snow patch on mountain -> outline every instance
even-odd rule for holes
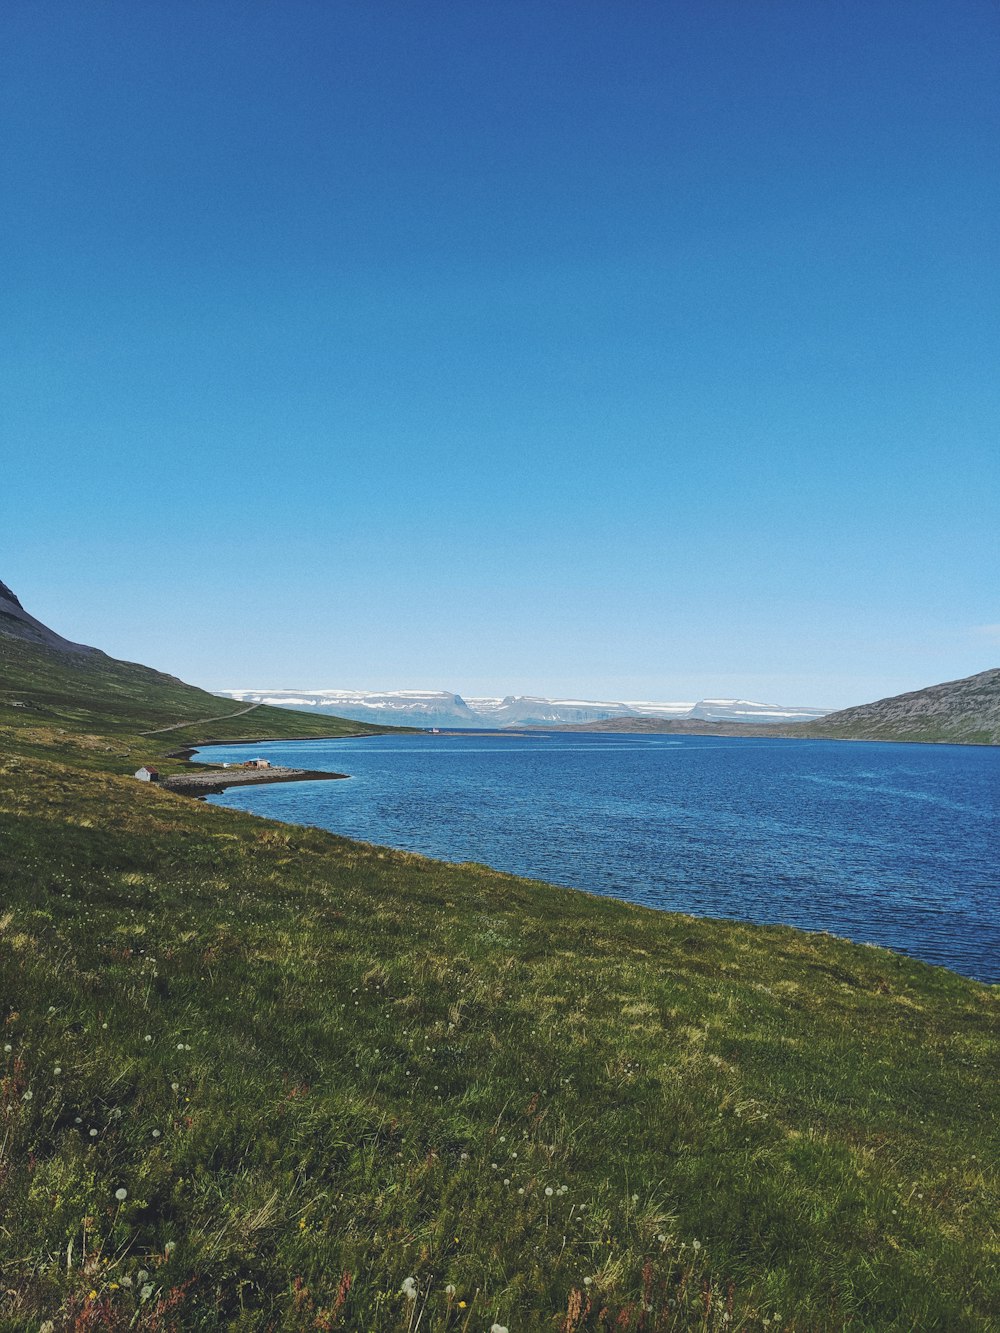
[[[239,702],[268,704],[387,725],[403,725],[427,728],[498,728],[598,722],[616,718],[643,717],[713,721],[772,722],[806,721],[824,716],[830,710],[773,705],[738,699],[706,699],[694,702],[633,701],[617,702],[518,696],[468,698],[446,691],[402,690],[398,691],[241,689],[216,692]]]

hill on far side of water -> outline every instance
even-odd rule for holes
[[[850,739],[873,739],[989,744],[1000,744],[1000,667],[957,680],[939,684],[830,714],[820,721],[789,728],[794,733]]]
[[[552,728],[561,731],[594,731],[639,734],[686,734],[730,737],[867,740],[1000,745],[1000,667],[958,680],[944,683],[828,714],[820,720],[779,725],[646,717],[626,718]]]

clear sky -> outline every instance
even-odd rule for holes
[[[601,0],[284,0],[5,1],[0,18],[0,269],[0,577],[57,630],[211,687],[441,688],[619,699],[669,699],[728,693],[785,703],[842,706],[1000,664],[1000,7],[992,0]]]

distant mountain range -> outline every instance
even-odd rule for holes
[[[772,705],[737,699],[707,699],[696,702],[666,702],[559,700],[530,696],[507,696],[503,698],[467,698],[445,691],[393,691],[245,689],[220,691],[220,696],[247,703],[260,703],[387,725],[472,729],[596,724],[616,719],[653,718],[660,720],[731,721],[757,725],[809,721],[821,718],[830,710]]]

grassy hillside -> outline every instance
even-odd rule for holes
[[[175,1329],[518,1330],[991,1329],[997,1321],[995,1060],[998,992],[943,970],[820,935],[683,918],[512,878],[474,865],[450,866],[206,806],[124,777],[137,745],[177,744],[177,733],[140,741],[135,722],[169,725],[168,691],[194,713],[202,706],[171,679],[113,663],[74,693],[51,662],[33,684],[23,659],[4,656],[5,710],[0,761],[0,1329]]]
[[[306,739],[319,736],[368,734],[387,730],[334,717],[321,717],[263,706],[233,717],[242,707],[142,665],[115,660],[96,650],[76,656],[0,634],[0,740],[16,729],[21,746],[30,746],[37,735],[39,754],[50,754],[55,743],[78,761],[123,773],[150,759],[162,762],[167,754],[186,745],[210,739]],[[167,762],[166,769],[181,767]]]

